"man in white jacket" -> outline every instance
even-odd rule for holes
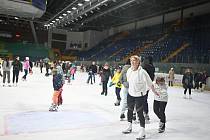
[[[126,76],[127,76],[127,80],[129,84],[128,94],[127,98],[128,110],[128,126],[123,132],[124,134],[131,133],[132,131],[132,122],[134,107],[136,107],[136,109],[140,122],[140,129],[139,134],[137,138],[137,140],[141,140],[145,138],[145,119],[143,113],[143,106],[144,100],[146,93],[147,90],[152,89],[153,92],[158,95],[158,94],[154,89],[154,87],[151,79],[146,71],[141,67],[141,63],[140,59],[141,58],[136,55],[134,55],[130,57],[131,66],[128,70]]]

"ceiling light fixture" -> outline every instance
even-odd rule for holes
[[[71,11],[67,11],[67,13],[71,13]]]
[[[78,6],[82,6],[83,4],[82,3],[78,3]]]
[[[73,11],[74,10],[78,9],[76,7],[72,7]]]
[[[63,16],[64,16],[68,15],[64,13]]]

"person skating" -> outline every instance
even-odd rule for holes
[[[165,109],[167,104],[168,98],[167,88],[168,88],[166,84],[165,85],[165,81],[164,77],[160,77],[162,76],[156,78],[156,81],[154,85],[155,90],[159,93],[159,96],[155,95],[154,98],[153,109],[155,114],[156,114],[160,121],[159,124],[158,132],[161,133],[165,131],[165,126],[166,120]]]
[[[11,66],[12,68],[11,62],[10,62],[8,57],[7,57],[3,60],[2,64],[3,74],[3,86],[5,86],[6,78],[7,80],[8,86],[11,87],[10,82],[10,74]]]
[[[129,90],[127,98],[128,110],[128,125],[126,129],[122,131],[122,133],[127,134],[132,132],[132,120],[134,108],[135,106],[139,118],[140,124],[140,128],[139,133],[137,137],[137,140],[140,140],[145,138],[146,137],[145,128],[145,119],[143,113],[143,106],[146,93],[146,90],[147,92],[148,88],[151,88],[154,93],[158,95],[158,94],[155,90],[151,79],[146,71],[141,67],[141,63],[140,58],[136,55],[130,56],[131,66],[128,70],[126,76],[127,76],[127,80],[129,84]]]
[[[26,78],[28,74],[30,68],[31,69],[30,67],[29,58],[30,57],[25,57],[24,63],[23,64],[23,68],[25,73],[23,77],[22,78],[23,81],[26,81]]]
[[[12,62],[13,70],[13,79],[12,83],[13,81],[13,86],[17,86],[19,78],[19,72],[21,71],[22,73],[22,64],[19,59],[19,57],[15,57],[17,58]]]
[[[123,98],[122,99],[121,109],[120,120],[124,120],[125,116],[125,112],[127,109],[127,100],[128,90],[129,84],[128,84],[126,75],[127,71],[130,67],[131,66],[130,61],[130,60],[129,58],[126,62],[126,63],[123,67],[121,73],[121,77],[119,79],[120,83],[121,83],[123,84],[122,91]]]
[[[169,86],[173,86],[174,79],[175,77],[174,78],[175,73],[173,68],[172,67],[169,71],[169,78],[168,76],[169,82]]]
[[[184,90],[184,99],[186,99],[186,94],[188,88],[189,91],[189,99],[192,99],[191,94],[191,90],[193,87],[193,75],[190,69],[188,69],[190,68],[186,69],[184,76],[183,74],[182,82]]]
[[[120,93],[122,86],[122,85],[119,81],[120,76],[121,78],[121,67],[118,67],[113,77],[112,78],[111,82],[109,86],[112,87],[110,86],[115,85],[115,92],[117,99],[115,103],[114,104],[115,106],[119,106],[121,101]]]
[[[108,63],[105,63],[101,73],[101,77],[102,89],[101,95],[103,95],[107,96],[108,91],[107,86],[109,79],[110,76],[111,78],[111,71],[110,71]]]
[[[153,64],[153,58],[150,56],[148,56],[148,58],[147,56],[143,62],[143,65],[142,66],[146,71],[149,75],[152,81],[154,81],[155,73],[155,68]],[[144,115],[146,122],[146,123],[150,123],[149,120],[150,120],[149,113],[149,109],[147,99],[148,101],[148,96],[149,90],[147,90],[147,94],[145,96],[145,101],[143,106],[144,108]]]
[[[97,67],[95,63],[95,60],[94,62],[93,60],[92,65],[90,65],[90,67],[88,69],[88,78],[87,82],[88,84],[90,80],[91,84],[93,84],[93,81],[95,84],[95,76],[97,73]]]
[[[62,94],[63,88],[62,90],[63,84],[63,78],[61,74],[59,73],[57,68],[55,68],[57,67],[53,68],[52,72],[53,76],[53,85],[54,91],[52,99],[52,103],[49,109],[49,111],[57,111],[58,107],[58,106],[62,104]]]

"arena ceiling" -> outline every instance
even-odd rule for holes
[[[15,24],[23,26],[29,22],[27,21],[33,21],[37,27],[45,29],[55,27],[53,28],[58,28],[75,31],[98,30],[103,30],[111,27],[125,24],[130,22],[135,21],[146,18],[159,15],[170,12],[175,11],[180,9],[202,4],[209,2],[209,0],[48,0],[45,13],[39,18],[31,19],[33,18],[25,18],[19,17],[18,21],[14,19],[13,15],[8,15],[0,14],[0,21],[8,20],[10,24]]]

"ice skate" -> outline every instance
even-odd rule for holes
[[[186,94],[184,94],[183,98],[186,99]]]
[[[192,99],[191,95],[189,95],[189,99]]]
[[[150,123],[150,119],[148,114],[145,113],[144,115],[145,119],[145,123],[148,124]]]
[[[121,132],[124,134],[128,134],[132,132],[132,123],[128,122],[128,125],[126,129]]]
[[[58,107],[56,106],[58,105],[52,104],[49,109],[50,112],[57,112]]]
[[[115,106],[119,106],[120,104],[120,100],[117,100],[114,104]]]
[[[141,127],[137,138],[135,139],[137,140],[141,140],[145,139],[146,135],[145,134],[145,128]]]
[[[133,121],[136,121],[136,113],[133,113]]]
[[[120,120],[123,121],[125,117],[125,115],[123,114],[120,115]]]
[[[165,130],[165,123],[160,122],[159,125],[158,133],[159,131],[159,133],[163,133]]]

